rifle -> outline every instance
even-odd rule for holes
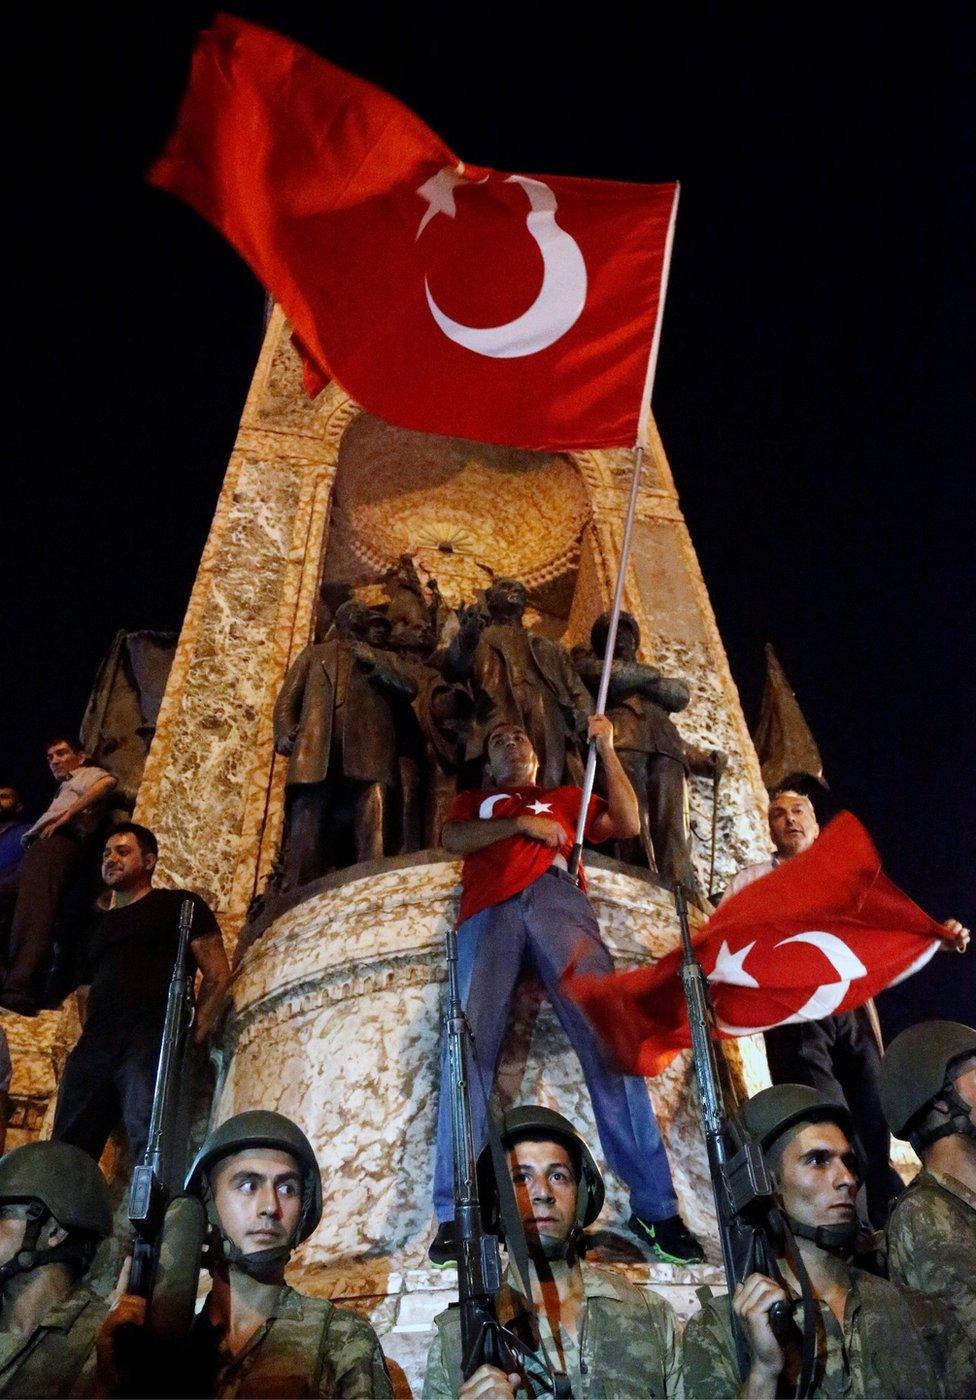
[[[502,1283],[498,1236],[484,1231],[478,1188],[465,1049],[470,1032],[460,999],[457,966],[457,935],[452,927],[447,934],[448,993],[445,1008],[445,1023],[454,1161],[455,1226],[462,1347],[462,1379],[467,1380],[480,1365],[491,1364],[507,1374],[523,1370],[519,1342],[498,1320],[495,1297]]]
[[[178,947],[169,986],[147,1144],[143,1160],[134,1169],[129,1201],[129,1219],[135,1233],[128,1292],[147,1298],[147,1327],[156,1338],[173,1340],[185,1336],[192,1318],[206,1225],[202,1201],[182,1193],[186,1144],[176,1142],[188,1036],[194,1013],[194,971],[188,959],[194,904],[185,898],[180,909]]]
[[[743,1132],[736,1119],[727,1112],[714,1043],[714,1015],[707,983],[692,946],[685,891],[680,885],[675,888],[675,904],[681,930],[683,960],[680,974],[687,1004],[695,1070],[724,1267],[728,1288],[731,1320],[741,1380],[746,1380],[750,1366],[750,1354],[743,1331],[730,1306],[735,1287],[754,1271],[779,1279],[775,1250],[770,1243],[771,1217],[775,1212],[774,1189],[759,1145]],[[779,1300],[769,1310],[770,1327],[781,1345],[801,1337],[789,1303]],[[806,1320],[813,1320],[812,1300],[804,1297]],[[804,1336],[804,1380],[807,1376],[808,1347]],[[799,1394],[809,1393],[804,1385]]]

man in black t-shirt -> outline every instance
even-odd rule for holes
[[[102,879],[113,895],[113,906],[85,929],[78,950],[78,993],[83,1025],[82,1035],[67,1059],[59,1088],[52,1137],[81,1147],[97,1161],[117,1120],[121,1117],[133,1162],[140,1161],[146,1146],[167,996],[178,945],[180,906],[189,897],[194,905],[190,949],[202,976],[196,999],[195,1040],[205,1041],[222,1008],[230,973],[218,924],[206,901],[187,891],[152,888],[158,848],[154,833],[136,823],[123,823],[110,832],[103,852]]]

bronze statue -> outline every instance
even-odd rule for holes
[[[393,625],[385,644],[392,650],[391,665],[399,666],[417,689],[409,706],[401,700],[396,708],[396,751],[398,755],[402,812],[399,851],[404,854],[437,844],[459,785],[456,776],[462,764],[473,706],[468,687],[447,681],[428,660],[431,637],[427,630],[419,630],[402,621]]]
[[[553,640],[527,630],[522,623],[528,597],[524,586],[514,579],[496,578],[485,593],[487,624],[479,607],[470,606],[459,609],[459,628],[444,656],[443,669],[448,680],[471,682],[475,703],[475,714],[468,741],[467,756],[470,760],[482,759],[488,734],[500,722],[516,723],[525,729],[539,758],[538,784],[547,788],[581,782],[583,769],[579,749],[593,705],[565,648]]]
[[[400,669],[387,664],[382,653],[369,645],[371,621],[375,616],[362,602],[348,601],[336,610],[333,630],[324,642],[308,645],[290,667],[274,709],[275,751],[289,757],[286,785],[288,828],[284,861],[283,889],[295,888],[346,862],[381,858],[384,853],[384,813],[388,791],[397,780],[396,740],[391,702],[400,696],[411,700],[416,688]],[[344,839],[351,824],[353,840]]]
[[[703,751],[682,738],[669,715],[687,707],[691,688],[685,679],[663,677],[657,668],[636,661],[641,637],[637,620],[627,612],[620,613],[607,700],[607,713],[613,722],[615,747],[639,800],[641,835],[621,845],[621,859],[654,870],[662,882],[672,888],[679,883],[701,904],[703,897],[690,857],[687,782],[689,772],[711,776],[725,768],[726,756],[718,750]],[[574,651],[574,660],[587,686],[597,694],[611,617],[605,612],[592,624],[590,652],[581,647]]]

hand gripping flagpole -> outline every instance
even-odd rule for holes
[[[595,715],[603,715],[605,711],[619,620],[622,604],[642,475],[646,440],[650,415],[650,402],[658,354],[680,185],[676,185],[669,223],[662,269],[657,317],[649,355],[639,414],[634,466],[622,541],[620,558],[595,710]],[[568,864],[569,874],[578,876],[588,811],[596,776],[597,753],[595,741],[590,740],[574,843]]]

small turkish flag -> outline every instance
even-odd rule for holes
[[[946,929],[920,909],[882,873],[880,858],[865,828],[848,812],[835,816],[812,846],[723,902],[694,941],[696,955],[709,982],[718,1030],[723,1037],[746,1036],[779,1024],[818,1019],[852,1009],[923,967],[941,945]],[[650,968],[606,976],[568,976],[566,991],[582,1007],[623,1067],[650,1077],[662,1071],[678,1051],[691,1045],[686,1006],[679,974],[682,959],[679,948]]]
[[[398,101],[278,34],[222,14],[198,41],[176,129],[148,178],[198,209],[234,245],[289,316],[305,365],[307,390],[313,394],[332,376],[369,411],[402,427],[518,447],[558,450],[634,445],[650,393],[678,187],[514,174],[463,165],[442,141]]]

